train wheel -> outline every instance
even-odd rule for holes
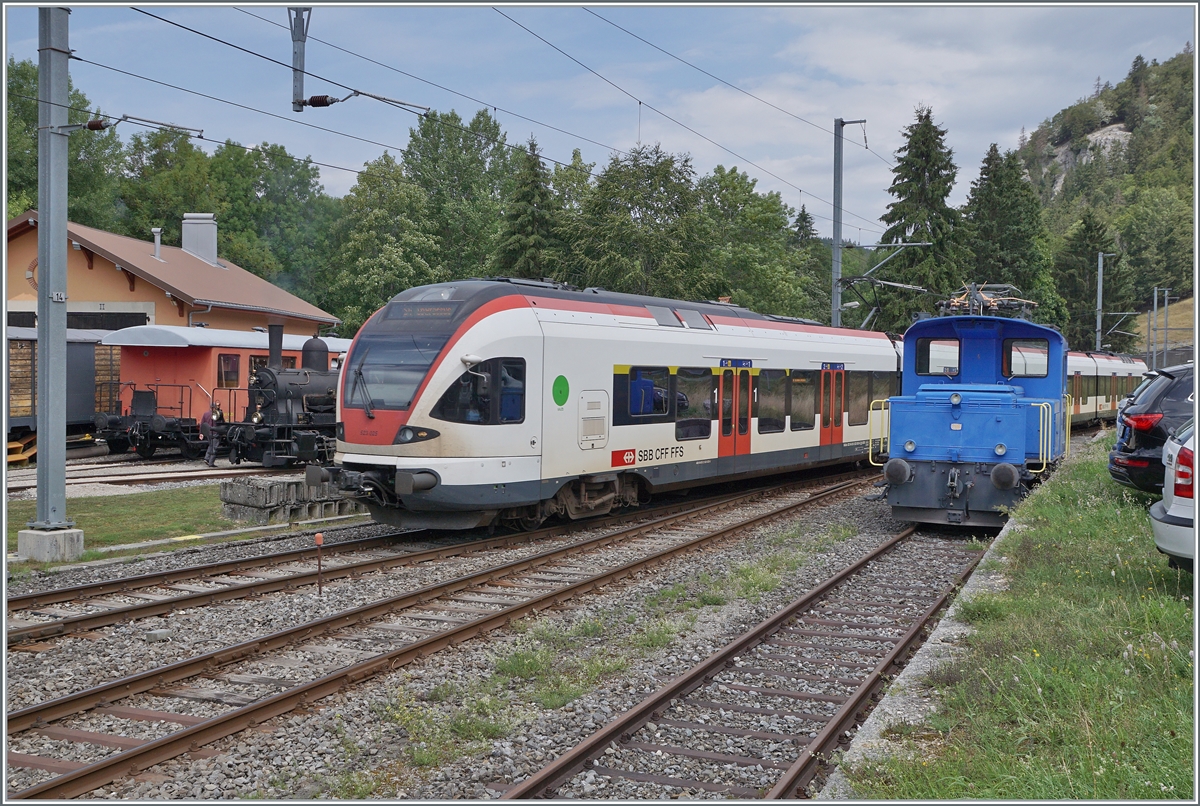
[[[127,452],[130,447],[129,439],[119,438],[108,439],[107,442],[110,454],[122,454]]]
[[[157,446],[152,443],[143,443],[136,446],[136,451],[139,456],[145,459],[149,459],[154,455]]]
[[[517,525],[524,531],[532,531],[538,529],[544,521],[544,516],[539,515],[535,516],[528,516],[520,518],[516,520]]]
[[[200,448],[189,443],[185,442],[180,446],[180,451],[184,459],[189,460],[195,460],[200,458],[204,452]]]
[[[241,464],[241,456],[239,452],[237,444],[231,444],[228,458],[232,466]]]

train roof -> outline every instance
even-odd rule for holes
[[[466,319],[472,312],[490,301],[512,295],[529,296],[595,304],[642,308],[654,313],[653,308],[697,311],[704,314],[745,320],[747,324],[760,323],[767,326],[773,322],[823,329],[858,338],[888,338],[884,333],[832,327],[814,320],[758,313],[734,304],[716,301],[688,301],[610,291],[600,288],[579,288],[558,282],[529,280],[518,278],[493,277],[467,279],[411,288],[397,294],[389,303],[404,302],[432,302],[439,301],[460,303],[449,320],[456,325]]]
[[[66,328],[66,342],[75,342],[94,343],[101,342],[106,336],[115,331],[103,330]],[[5,329],[8,340],[29,341],[38,341],[38,328],[34,328],[9,326]]]
[[[181,347],[207,347],[269,350],[268,333],[255,331],[239,331],[192,327],[155,325],[141,325],[110,332],[101,340],[104,345],[125,346]],[[331,353],[345,352],[352,342],[348,338],[322,337]],[[283,340],[283,350],[299,351],[310,337],[285,334]]]
[[[1016,318],[982,315],[964,315],[960,316],[932,317],[919,320],[911,325],[905,333],[905,337],[950,336],[964,330],[973,331],[981,326],[1028,336],[1037,336],[1046,338],[1053,342],[1057,341],[1065,346],[1066,342],[1060,331],[1055,328]]]

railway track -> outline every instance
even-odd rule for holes
[[[606,528],[670,514],[709,512],[715,507],[731,507],[784,490],[800,490],[821,483],[868,477],[858,471],[815,480],[795,481],[707,499],[641,509],[597,521],[578,521],[533,531],[466,541],[440,538],[430,530],[403,532],[331,544],[319,551],[314,547],[13,596],[6,600],[7,645],[12,649],[41,652],[47,646],[37,642],[98,629],[106,626],[279,591],[288,591],[325,582],[463,555],[533,543],[587,529]],[[411,544],[432,541],[433,547],[413,549]],[[395,542],[402,538],[407,543],[400,547]]]
[[[67,486],[87,484],[143,485],[182,481],[211,480],[249,476],[292,474],[299,472],[296,468],[265,468],[257,466],[237,467],[230,466],[213,468],[206,467],[181,470],[166,469],[160,471],[112,473],[105,475],[86,475],[82,473],[72,473],[69,469],[65,482]],[[14,479],[10,477],[6,488],[9,493],[35,489],[37,485],[36,477]],[[104,472],[108,468],[98,468],[87,471],[91,473]]]
[[[392,597],[8,713],[9,781],[14,768],[37,771],[38,781],[9,794],[11,798],[75,797],[185,753],[202,754],[206,744],[314,702],[358,682],[505,625],[515,619],[555,605],[714,542],[756,528],[815,504],[849,493],[870,478],[860,476],[813,491],[795,490],[741,508],[757,509],[757,514],[739,519],[729,500],[653,518]],[[83,761],[55,758],[55,747],[89,748]],[[216,716],[196,716],[188,707],[198,701],[221,710]],[[121,736],[95,727],[114,718],[129,726]],[[61,753],[79,759],[79,752]]]
[[[730,797],[778,799],[808,797],[807,786],[874,704],[887,680],[926,637],[930,622],[974,568],[983,552],[964,549],[961,541],[921,538],[910,527],[682,674],[533,775],[511,786],[492,784],[506,799],[595,797],[629,799],[685,797],[708,791]]]

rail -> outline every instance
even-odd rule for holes
[[[1052,451],[1053,415],[1053,407],[1050,402],[1032,403],[1031,406],[1038,409],[1039,418],[1038,433],[1038,459],[1043,465],[1037,470],[1030,469],[1031,473],[1038,474],[1044,472],[1048,466]]]
[[[875,412],[878,404],[878,410],[880,414],[878,420],[881,426],[880,447],[880,454],[887,453],[887,445],[890,433],[890,399],[885,398],[871,401],[869,410],[868,439],[868,461],[873,466],[882,467],[884,463],[875,461],[873,449],[874,443],[874,431],[873,424],[876,419],[869,416]]]

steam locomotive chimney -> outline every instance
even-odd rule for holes
[[[283,368],[282,357],[283,336],[284,326],[279,324],[268,324],[269,351],[267,367],[271,369],[278,370]]]

